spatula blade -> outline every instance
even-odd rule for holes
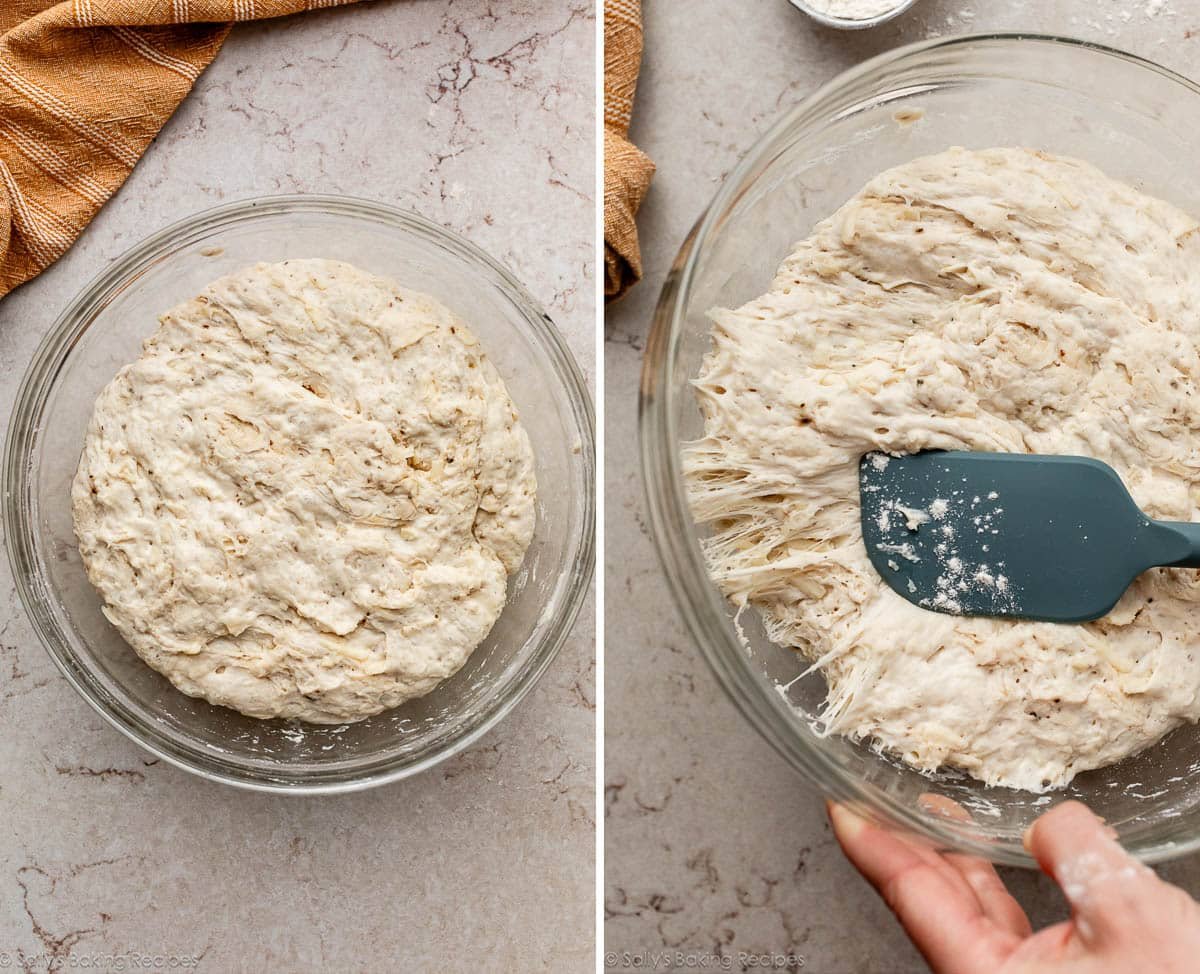
[[[869,453],[859,464],[863,540],[874,567],[893,590],[917,606],[948,614],[1011,617],[1066,623],[1093,620],[1109,612],[1137,574],[1158,563],[1163,539],[1157,524],[1138,510],[1115,471],[1097,460],[1081,457],[962,452],[929,452],[900,457]]]

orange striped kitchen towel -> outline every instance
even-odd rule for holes
[[[314,8],[335,6],[348,0],[17,0],[0,0],[0,235],[0,296],[37,274],[64,253],[103,204],[122,184],[144,151],[220,49],[233,21],[274,17]]]
[[[604,193],[605,293],[606,302],[619,297],[642,276],[642,265],[635,216],[647,191],[655,168],[650,159],[627,139],[642,52],[643,38],[640,0],[605,0],[604,17]]]

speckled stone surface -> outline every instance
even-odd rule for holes
[[[56,672],[17,605],[5,558],[0,579],[0,969],[118,969],[161,956],[166,969],[226,972],[521,970],[590,971],[594,955],[594,609],[589,602],[571,639],[542,681],[517,710],[468,752],[413,780],[351,796],[297,799],[237,792],[155,762],[96,716]],[[594,374],[594,12],[587,1],[382,0],[357,6],[239,28],[123,188],[62,262],[0,302],[0,410],[7,419],[20,376],[56,315],[83,284],[134,242],[170,221],[225,200],[272,192],[308,191],[356,194],[412,208],[464,234],[511,268],[547,307],[590,379]]]
[[[771,952],[805,958],[803,970],[824,974],[908,974],[926,969],[885,908],[841,856],[826,825],[821,797],[759,738],[720,691],[673,610],[644,522],[640,479],[634,449],[638,372],[656,292],[682,240],[728,170],[779,111],[849,66],[900,44],[939,34],[997,30],[1034,30],[1079,36],[1131,50],[1194,77],[1200,76],[1200,2],[1196,0],[921,0],[903,19],[883,28],[853,35],[819,28],[784,0],[732,3],[727,0],[647,0],[647,59],[635,111],[633,138],[660,166],[640,219],[647,279],[606,314],[607,509],[606,514],[606,950],[618,952],[618,962],[678,950],[695,957]],[[1038,925],[1066,915],[1053,884],[1019,870],[1005,874]],[[1200,895],[1200,858],[1164,866],[1164,876]]]

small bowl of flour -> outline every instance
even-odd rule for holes
[[[880,25],[893,19],[911,8],[917,0],[790,0],[794,6],[824,26],[846,30],[864,29]]]

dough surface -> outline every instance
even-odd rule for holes
[[[1200,618],[1200,572],[1159,569],[1141,575],[1112,613],[1093,624],[1064,625],[943,615],[917,608],[890,590],[868,562],[859,527],[857,465],[863,453],[951,449],[1088,455],[1111,464],[1150,517],[1187,521],[1200,517],[1200,233],[1195,219],[1078,161],[1020,149],[952,150],[886,171],[823,223],[783,262],[769,291],[739,309],[713,311],[712,346],[695,384],[705,421],[705,437],[684,449],[693,512],[712,531],[705,548],[713,576],[736,605],[757,606],[772,640],[819,662],[830,687],[823,716],[827,730],[870,741],[920,770],[957,767],[986,782],[1033,790],[1062,786],[1080,771],[1112,764],[1200,715],[1200,651],[1193,621]]]
[[[73,487],[73,515],[82,558],[107,616],[142,659],[186,693],[258,718],[283,717],[325,724],[359,720],[428,692],[459,669],[496,622],[506,599],[506,576],[518,568],[533,533],[535,488],[531,447],[502,381],[465,324],[438,302],[343,263],[309,259],[257,265],[214,282],[202,294],[166,313],[137,361],[124,368],[98,398]]]

